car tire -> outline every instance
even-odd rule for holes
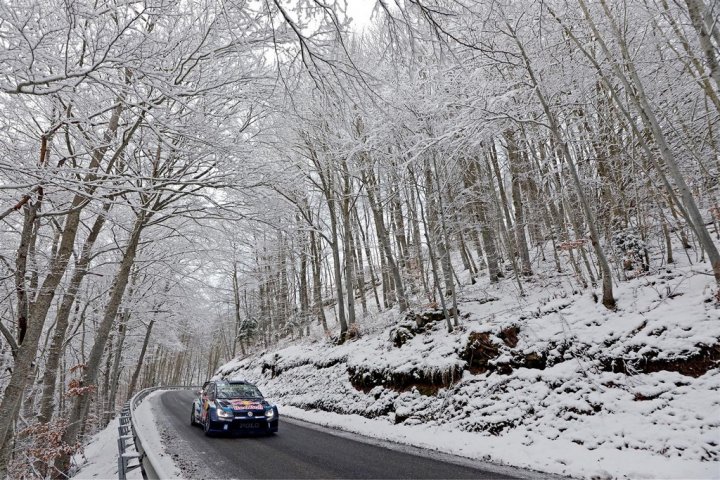
[[[206,419],[202,424],[205,436],[211,436],[212,434],[210,430],[210,424],[209,411]]]
[[[195,426],[198,424],[195,418],[195,408],[193,404],[190,420],[190,424],[191,426]]]

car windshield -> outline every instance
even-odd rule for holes
[[[248,398],[262,398],[262,394],[260,392],[255,386],[247,384],[228,384],[224,385],[218,385],[218,398],[223,399]]]

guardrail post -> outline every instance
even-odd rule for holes
[[[131,458],[140,458],[139,454],[125,452],[127,448],[126,440],[132,440],[133,436],[131,431],[132,425],[130,406],[128,401],[122,409],[119,419],[118,432],[118,437],[117,441],[118,445],[118,480],[126,480],[127,472],[134,467],[128,468],[128,463]]]
[[[126,458],[124,457],[125,451],[125,443],[123,438],[126,434],[125,431],[127,431],[127,426],[120,423],[118,427],[118,480],[126,480]]]

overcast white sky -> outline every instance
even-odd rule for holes
[[[354,28],[361,29],[369,23],[370,17],[376,0],[347,0],[347,14],[353,18],[353,23],[357,24]]]

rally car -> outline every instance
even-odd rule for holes
[[[269,435],[278,431],[279,416],[277,407],[267,402],[261,393],[255,385],[242,381],[232,381],[216,380],[205,383],[197,398],[193,401],[190,424],[202,426],[206,435],[211,435],[215,433],[263,433]]]

